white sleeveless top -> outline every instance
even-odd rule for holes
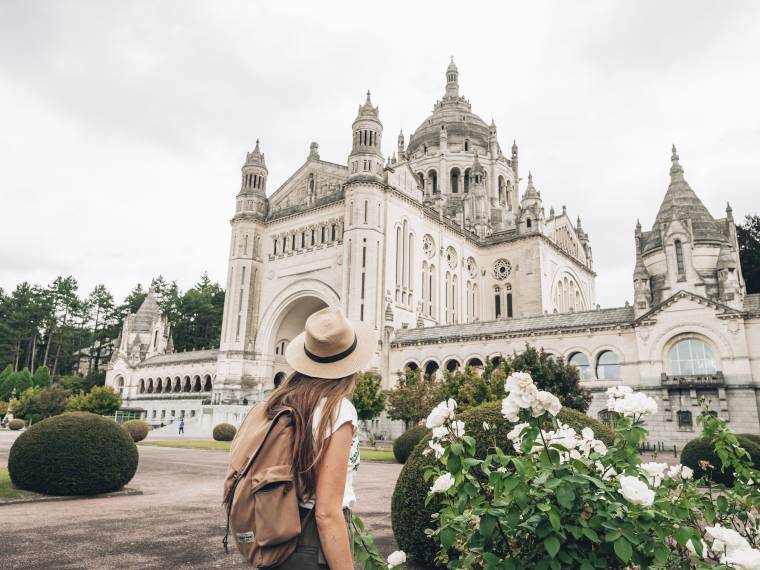
[[[353,487],[354,474],[358,469],[360,462],[358,427],[358,415],[353,405],[348,399],[344,398],[341,403],[337,413],[335,422],[328,429],[324,436],[325,440],[346,423],[351,423],[353,428],[353,435],[347,468],[347,473],[343,496],[343,508],[353,509],[356,502],[356,498]],[[319,435],[317,431],[325,401],[323,399],[316,407],[313,417],[312,430],[316,441]],[[300,504],[311,509],[314,505],[314,499],[304,499]]]

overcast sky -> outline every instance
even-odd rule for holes
[[[531,170],[546,207],[567,205],[570,216],[580,215],[594,251],[598,302],[607,307],[631,301],[635,219],[649,230],[667,186],[671,143],[676,142],[688,181],[715,217],[723,217],[729,199],[737,219],[760,209],[757,165],[760,153],[760,2],[569,1],[541,2],[319,2],[65,1],[1,0],[0,15],[0,287],[9,290],[22,280],[46,284],[58,275],[75,275],[84,293],[102,282],[120,299],[137,283],[161,274],[187,289],[203,271],[224,282],[231,219],[244,155],[260,137],[269,170],[268,190],[272,192],[305,160],[311,140],[319,142],[321,158],[343,164],[350,149],[352,119],[368,88],[380,110],[386,155],[393,152],[400,127],[408,136],[426,117],[444,90],[444,71],[452,54],[460,70],[460,89],[485,121],[495,120],[503,150],[517,138],[522,174]]]

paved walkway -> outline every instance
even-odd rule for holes
[[[224,555],[221,544],[225,524],[220,502],[221,487],[227,460],[227,452],[140,446],[140,463],[138,471],[130,486],[140,488],[144,494],[137,496],[0,506],[0,568],[33,570],[66,569],[84,569],[251,568],[241,562],[237,554]],[[390,496],[401,465],[365,462],[360,468],[356,483],[360,503],[357,510],[375,536],[381,551],[385,556],[395,549],[390,524]],[[6,465],[9,448],[17,434],[0,431],[0,465]]]

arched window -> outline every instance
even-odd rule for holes
[[[681,275],[685,274],[684,263],[683,248],[680,240],[676,240],[674,243],[675,247],[676,261],[678,274]]]
[[[464,144],[464,151],[466,152],[470,150],[470,146],[469,139],[465,139]]]
[[[364,224],[367,224],[368,220],[368,202],[366,199],[364,202],[363,221]]]
[[[506,298],[507,317],[512,319],[513,315],[513,297],[512,293],[507,293]]]
[[[459,184],[460,172],[458,168],[452,168],[450,176],[450,183],[451,193],[459,193]]]
[[[440,368],[438,363],[432,360],[425,364],[424,369],[424,373],[426,377],[432,377]]]
[[[526,227],[529,229],[531,229],[532,225],[532,222],[530,218],[528,218],[526,222]]]
[[[587,380],[591,379],[591,374],[590,367],[588,359],[584,353],[580,352],[577,352],[572,354],[568,360],[568,364],[570,364],[574,366],[578,369],[580,378],[582,380]]]
[[[439,191],[437,183],[437,172],[434,170],[430,170],[428,173],[428,177],[430,181],[431,192],[434,194],[439,192]]]
[[[139,384],[139,393],[145,393],[145,381],[144,379],[140,379]]]
[[[424,190],[425,186],[425,178],[423,173],[422,172],[418,172],[417,176],[420,187]]]
[[[693,426],[693,419],[692,412],[687,410],[681,410],[677,412],[677,419],[678,427],[682,429],[691,429]]]
[[[501,289],[498,287],[494,287],[494,309],[495,319],[500,319],[502,314],[501,297]]]
[[[331,229],[331,240],[334,241],[336,240],[337,236],[337,226],[336,224],[332,224]],[[366,202],[365,205],[366,207]]]
[[[606,350],[598,354],[596,366],[596,377],[600,380],[618,380],[621,378],[620,371],[620,360],[618,355],[614,351]]]
[[[704,375],[713,374],[717,371],[713,349],[700,339],[694,338],[688,338],[678,342],[670,349],[669,358],[671,373],[675,375]]]
[[[504,177],[500,175],[498,178],[498,196],[499,204],[503,206],[506,202],[505,191],[505,181]]]

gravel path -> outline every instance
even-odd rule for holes
[[[140,446],[140,466],[130,485],[143,491],[144,495],[98,499],[87,499],[54,503],[47,502],[0,507],[0,569],[48,570],[53,569],[85,569],[249,568],[236,554],[224,555],[221,544],[224,528],[224,517],[219,503],[227,456],[227,452]],[[355,481],[359,502],[357,511],[374,535],[382,553],[387,556],[395,547],[390,525],[390,497],[401,465],[364,462]],[[8,451],[17,433],[0,432],[0,465],[6,465]]]

